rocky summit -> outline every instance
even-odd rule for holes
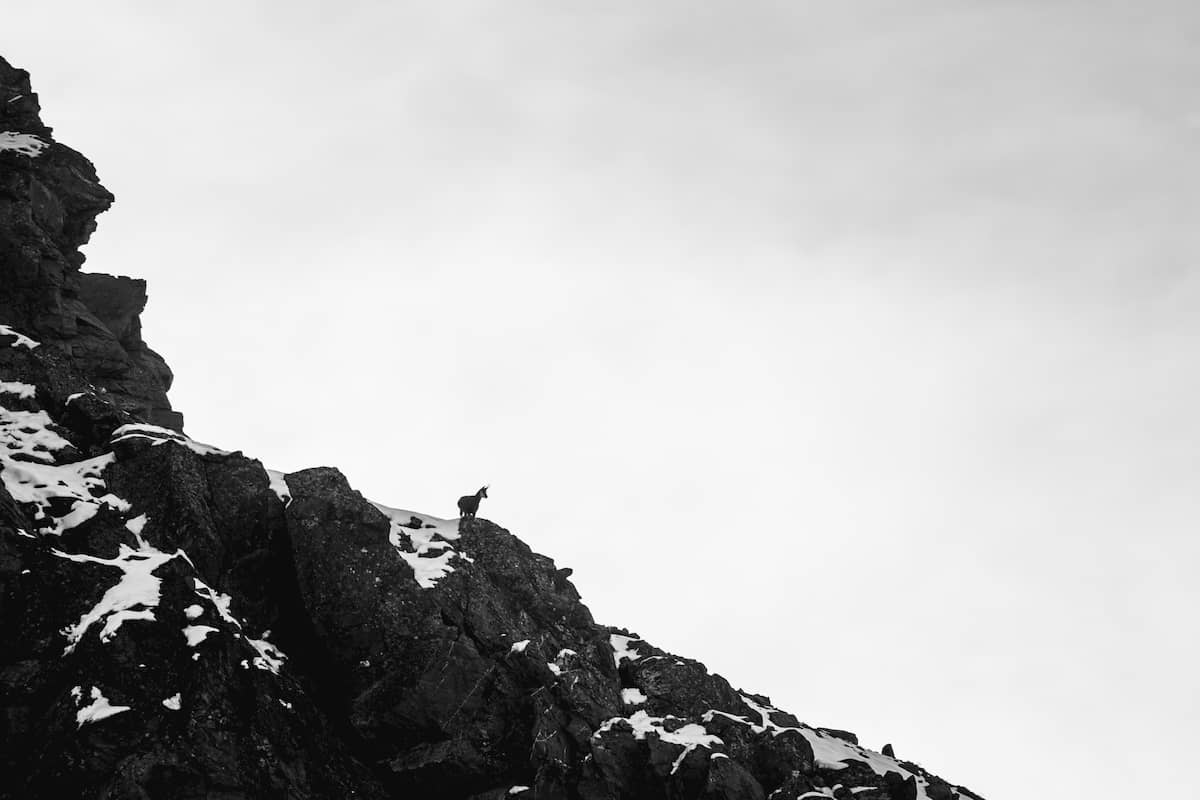
[[[0,59],[0,790],[0,798],[222,798],[319,798],[789,800],[964,800],[978,796],[905,760],[861,747],[852,733],[806,724],[762,695],[739,689],[695,660],[665,652],[628,630],[596,624],[564,570],[485,518],[450,520],[370,502],[331,467],[277,474],[252,457],[192,441],[167,399],[172,372],[142,338],[138,317],[148,298],[144,281],[81,271],[83,246],[113,199],[86,158],[52,138],[26,73]]]

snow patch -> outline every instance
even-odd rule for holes
[[[85,724],[99,721],[119,713],[130,710],[130,706],[113,706],[97,687],[92,687],[91,692],[92,703],[84,708],[79,709],[76,715],[77,727],[81,728]],[[73,691],[73,695],[78,699],[78,695]]]
[[[124,622],[134,620],[155,621],[154,612],[148,609],[141,609],[137,610],[124,610],[113,613],[107,617],[99,635],[101,642],[106,643],[115,637],[117,631]]]
[[[7,325],[0,324],[0,336],[10,336],[15,338],[15,341],[8,346],[13,347],[24,347],[31,350],[39,346],[40,343],[30,338],[19,333]]]
[[[118,583],[110,587],[96,604],[82,616],[79,622],[63,630],[68,642],[63,655],[70,654],[90,627],[101,620],[106,621],[99,637],[103,643],[109,641],[124,622],[133,619],[155,619],[151,610],[156,607],[160,598],[161,580],[152,574],[168,561],[182,554],[182,550],[167,554],[147,545],[137,550],[121,544],[116,558],[107,559],[85,554],[70,554],[56,549],[50,550],[55,556],[80,563],[95,563],[120,569],[122,573]]]
[[[242,660],[243,666],[248,668],[250,663],[257,668],[277,675],[287,657],[278,647],[266,640],[269,632],[263,632],[263,637],[259,639],[251,638],[243,633],[244,624],[231,613],[232,599],[230,595],[217,592],[198,578],[193,578],[196,594],[210,601],[216,609],[221,619],[231,624],[238,630],[237,637],[245,641],[250,648],[254,650],[255,656],[248,661]],[[185,612],[191,619],[192,610],[196,606],[189,606]]]
[[[0,405],[0,448],[6,451],[4,458],[15,458],[19,455],[28,460],[50,463],[54,461],[53,453],[71,446],[69,442],[49,427],[54,423],[45,411],[29,411],[11,410]]]
[[[200,455],[211,455],[226,456],[231,455],[232,451],[223,450],[214,446],[195,441],[183,434],[168,428],[142,423],[122,425],[113,432],[110,443],[114,444],[136,438],[146,439],[152,442],[152,446],[157,446],[168,443],[178,444]]]
[[[208,635],[219,632],[217,628],[205,625],[191,625],[183,628],[182,631],[187,641],[188,646],[193,648],[199,645]]]
[[[634,642],[638,642],[643,641],[638,638],[619,634],[610,634],[610,643],[614,653],[615,664],[619,667],[623,660],[628,660],[635,662],[641,658],[635,650],[629,646]]]
[[[229,612],[233,599],[229,594],[218,593],[198,578],[193,578],[194,586],[196,594],[203,598],[208,599],[213,605],[222,619],[241,628],[241,622]]]
[[[396,509],[372,502],[373,506],[388,518],[390,525],[389,540],[399,556],[409,564],[419,585],[426,589],[434,587],[438,581],[455,570],[451,563],[456,556],[463,556],[449,543],[460,538],[457,520],[446,520],[401,509]]]
[[[190,620],[196,619],[203,615],[203,608],[197,604],[188,605],[184,610],[185,616]]]
[[[176,693],[176,694],[161,701],[161,704],[166,708],[173,711],[178,711],[181,707],[181,697],[180,693]]]
[[[668,731],[664,726],[665,717],[652,717],[645,710],[637,712],[629,717],[615,717],[608,720],[593,734],[593,738],[599,738],[601,734],[609,730],[617,723],[624,722],[632,727],[635,739],[642,740],[650,733],[655,733],[661,741],[679,745],[684,747],[672,766],[673,775],[689,752],[699,746],[710,748],[724,745],[723,739],[708,733],[703,726],[695,723],[688,723],[673,731]]]
[[[9,131],[2,131],[0,135],[0,152],[9,151],[17,152],[30,157],[36,157],[49,146],[48,142],[32,134]]]
[[[530,640],[522,640],[515,643],[510,647],[510,653],[523,653],[530,642]]]
[[[621,690],[621,695],[623,703],[627,705],[644,705],[649,699],[638,688],[626,688]]]
[[[148,520],[147,514],[141,514],[126,521],[125,526],[128,531],[133,534],[140,547],[145,547],[148,545],[142,535],[143,530]]]
[[[35,397],[36,393],[36,387],[32,385],[19,382],[12,382],[0,381],[0,394],[9,394],[25,399],[31,399]]]
[[[0,479],[17,503],[36,505],[33,515],[43,534],[59,535],[96,515],[104,506],[122,514],[130,509],[129,502],[105,492],[106,486],[101,476],[104,470],[115,461],[115,456],[110,453],[81,461],[60,465],[46,464],[14,459],[0,447]],[[36,445],[24,440],[14,449],[28,453]],[[38,432],[27,434],[15,427],[17,434],[46,442]],[[34,449],[35,457],[43,457]]]
[[[276,646],[265,639],[253,639],[246,636],[246,641],[258,654],[252,661],[253,665],[259,669],[265,670],[277,675],[287,657]]]
[[[563,662],[578,655],[576,651],[568,648],[562,648],[557,654],[554,662],[547,662],[547,666],[555,676],[560,676],[565,669],[570,669],[570,665],[564,665]]]
[[[771,721],[770,714],[778,709],[760,704],[746,695],[741,695],[741,701],[761,718],[758,724],[747,723],[756,732],[770,731],[775,736],[787,731],[795,731],[804,736],[812,747],[816,764],[820,767],[831,770],[846,769],[851,761],[864,764],[881,777],[888,772],[897,772],[904,780],[911,776],[915,779],[917,791],[916,800],[929,800],[927,779],[903,767],[896,760],[804,725],[797,727],[784,727]],[[732,715],[724,714],[731,719],[742,719]],[[715,713],[722,713],[710,711],[705,716]]]

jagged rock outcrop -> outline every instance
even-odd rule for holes
[[[173,377],[164,360],[141,340],[139,315],[146,303],[145,281],[79,272],[85,258],[79,249],[96,229],[96,217],[111,206],[114,197],[100,184],[93,166],[83,155],[51,139],[51,129],[40,121],[38,97],[31,89],[28,73],[14,68],[0,57],[0,287],[0,318],[8,325],[36,338],[46,350],[58,350],[98,390],[108,393],[120,409],[139,419],[182,431],[182,416],[172,410],[166,395]]]
[[[698,662],[661,651],[628,631],[596,624],[569,579],[570,573],[487,519],[446,520],[368,502],[335,469],[317,468],[282,476],[246,455],[195,442],[182,434],[165,398],[170,372],[141,341],[137,316],[146,301],[142,282],[80,273],[78,247],[90,233],[94,216],[111,202],[84,158],[49,139],[24,74],[1,64],[0,93],[21,94],[2,121],[11,147],[0,153],[0,276],[0,633],[0,798],[387,798],[587,800],[916,799],[974,798],[916,765],[864,749],[850,733],[808,726],[761,696],[736,689]]]

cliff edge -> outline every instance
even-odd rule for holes
[[[112,201],[85,157],[54,141],[24,72],[0,63],[0,648],[0,798],[439,798],[794,800],[964,800],[977,796],[905,761],[861,747],[852,733],[808,725],[761,695],[736,688],[694,660],[662,651],[632,632],[595,623],[570,580],[570,573],[487,519],[448,520],[370,502],[329,467],[278,474],[247,455],[193,441],[166,399],[172,373],[142,339],[138,317],[147,300],[144,281],[80,272],[83,245]]]

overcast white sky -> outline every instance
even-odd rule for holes
[[[5,9],[0,53],[31,72],[56,136],[91,157],[118,200],[89,247],[88,268],[149,279],[145,335],[179,374],[172,396],[195,438],[255,454],[277,469],[336,464],[369,498],[450,517],[456,496],[491,483],[482,512],[575,572],[575,581],[599,621],[625,625],[816,723],[851,729],[995,800],[1172,796],[1193,783],[1199,691],[1200,409],[1200,7],[1193,2],[838,0],[779,2],[29,2]]]

